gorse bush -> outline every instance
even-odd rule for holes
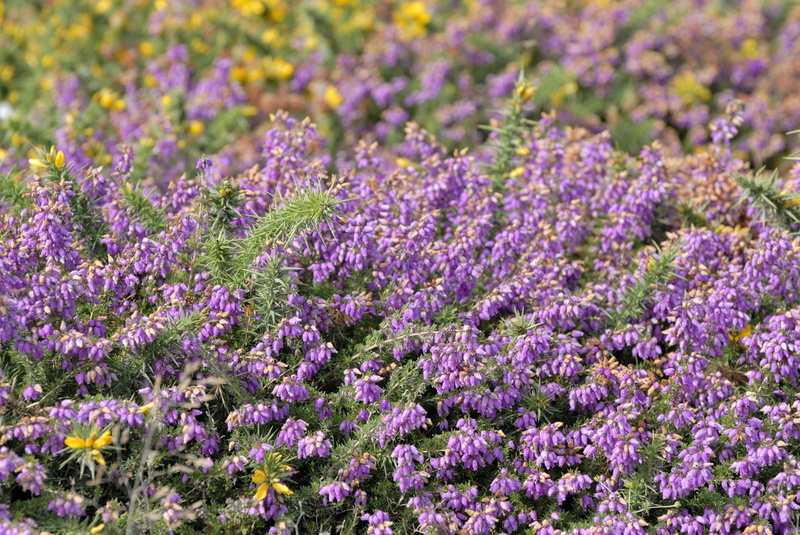
[[[794,533],[797,525],[800,444],[797,346],[800,334],[800,245],[795,238],[797,165],[783,178],[752,173],[730,150],[742,118],[736,106],[710,126],[715,141],[699,154],[668,159],[656,143],[632,155],[616,150],[609,134],[556,126],[552,114],[534,116],[532,87],[521,84],[486,147],[451,152],[413,122],[407,126],[403,143],[390,147],[362,142],[338,159],[338,177],[326,173],[327,139],[309,122],[276,115],[254,166],[236,176],[222,177],[213,159],[201,157],[195,173],[158,192],[130,182],[139,157],[128,148],[112,168],[78,167],[57,148],[36,155],[37,173],[24,182],[11,175],[2,182],[0,329],[0,522],[7,533],[367,533],[373,535],[491,533]]]

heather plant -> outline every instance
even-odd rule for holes
[[[217,156],[200,156],[192,172],[159,189],[137,180],[137,166],[148,165],[129,147],[107,168],[73,160],[59,145],[36,151],[26,166],[0,182],[3,208],[0,232],[0,524],[8,533],[342,533],[395,534],[794,533],[798,520],[798,371],[800,247],[793,232],[798,167],[763,178],[733,151],[744,113],[735,104],[708,126],[714,139],[695,154],[668,158],[659,142],[630,154],[615,148],[610,133],[560,127],[552,113],[539,113],[534,87],[521,77],[482,147],[452,151],[416,123],[408,123],[402,144],[362,142],[337,154],[338,177],[329,173],[331,141],[311,122],[274,114],[248,167],[231,175],[218,167]],[[396,23],[410,36],[427,31],[426,10],[411,6]],[[237,9],[279,18],[279,4],[238,2]]]

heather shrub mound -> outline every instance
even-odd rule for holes
[[[0,520],[6,533],[344,533],[393,534],[532,533],[793,533],[797,522],[800,442],[797,346],[800,335],[800,247],[793,233],[798,222],[797,165],[782,177],[750,172],[729,148],[741,122],[739,107],[709,125],[715,141],[699,154],[667,159],[656,142],[633,155],[614,150],[609,134],[556,126],[551,115],[528,120],[533,89],[521,83],[485,146],[451,152],[412,122],[402,143],[389,147],[363,142],[339,158],[337,177],[326,174],[327,139],[310,123],[278,114],[249,170],[233,177],[222,174],[212,158],[200,158],[195,172],[158,193],[129,181],[137,155],[128,148],[112,168],[77,167],[58,148],[39,153],[31,179],[2,181],[0,317]]]

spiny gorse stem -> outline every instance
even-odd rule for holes
[[[102,238],[108,233],[108,226],[93,207],[92,203],[80,189],[76,188],[76,193],[70,200],[71,208],[74,220],[78,226],[80,235],[84,242],[89,248],[93,257],[105,260],[107,259],[107,250],[106,245],[102,242]]]
[[[165,223],[166,217],[163,211],[153,205],[152,201],[139,189],[134,187],[132,183],[127,182],[119,189],[124,202],[130,207],[130,216],[144,225],[147,230],[155,234],[160,232],[165,229]]]
[[[267,260],[264,266],[255,270],[253,266],[259,256],[264,253],[269,245],[288,244],[304,232],[318,228],[323,223],[331,220],[337,213],[335,207],[345,201],[338,200],[331,191],[316,187],[300,187],[296,196],[291,198],[277,197],[277,207],[258,219],[245,237],[234,238],[232,221],[238,214],[236,209],[240,203],[239,190],[234,184],[222,184],[208,195],[210,202],[209,217],[210,227],[204,238],[205,250],[201,263],[217,283],[224,285],[231,291],[242,289],[247,293],[244,305],[255,319],[248,323],[246,330],[252,334],[259,334],[277,324],[284,314],[289,283],[288,272],[282,255],[277,255]]]
[[[626,291],[622,298],[619,311],[612,315],[614,330],[624,327],[631,319],[639,317],[644,313],[655,289],[672,279],[675,275],[675,267],[673,263],[678,253],[676,248],[671,247],[652,257],[648,263],[647,268],[642,279]]]
[[[333,197],[330,191],[321,189],[303,188],[296,197],[288,199],[278,197],[278,201],[282,206],[268,213],[257,222],[248,235],[241,243],[242,253],[249,256],[251,261],[260,253],[264,244],[273,240],[288,243],[292,241],[303,232],[314,229],[324,222],[330,221],[336,213],[335,207],[344,202]]]
[[[6,205],[11,212],[18,215],[23,209],[32,207],[33,203],[25,194],[29,190],[21,179],[21,173],[17,171],[12,170],[4,175],[0,175],[0,203]]]
[[[201,265],[206,269],[214,280],[219,284],[225,285],[229,287],[234,287],[237,280],[234,278],[231,267],[235,262],[237,250],[234,241],[221,232],[212,233],[210,231],[204,239],[204,251],[200,261]]]
[[[221,181],[216,187],[206,188],[204,195],[204,204],[208,207],[206,213],[210,231],[213,233],[221,234],[225,236],[232,236],[235,230],[234,220],[241,217],[238,208],[242,202],[241,189],[232,179],[226,178]]]
[[[271,211],[257,221],[246,237],[233,240],[232,253],[233,258],[228,271],[229,280],[235,287],[242,288],[246,279],[250,277],[249,267],[264,250],[265,246],[272,242],[288,244],[303,232],[317,228],[324,222],[330,221],[336,213],[335,206],[344,202],[336,199],[328,190],[306,188],[300,190],[297,196],[289,199],[278,198],[281,206]]]
[[[279,255],[270,259],[263,268],[257,271],[254,278],[253,287],[258,289],[255,295],[251,297],[248,301],[252,308],[253,315],[257,320],[248,325],[248,332],[253,335],[259,336],[265,331],[278,324],[284,316],[287,303],[290,280],[288,276],[289,268],[285,267],[284,257]]]
[[[488,167],[488,173],[495,191],[501,191],[506,180],[513,167],[513,159],[517,150],[520,146],[524,135],[535,123],[526,117],[526,104],[532,100],[537,89],[525,81],[523,73],[520,73],[513,95],[504,109],[500,110],[501,116],[498,126],[482,126],[483,129],[498,133],[489,143],[495,150],[493,161]]]
[[[800,223],[800,194],[780,191],[777,185],[778,171],[773,172],[768,178],[763,178],[760,170],[751,176],[747,175],[735,174],[733,178],[744,191],[744,196],[740,199],[739,203],[747,201],[757,209],[765,220],[772,221],[787,229],[791,230],[793,225]]]

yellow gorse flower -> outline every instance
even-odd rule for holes
[[[266,496],[270,487],[280,494],[290,495],[294,493],[285,484],[281,483],[280,479],[276,477],[269,478],[266,471],[260,470],[255,470],[251,480],[258,486],[254,498],[259,501],[264,499]]]
[[[689,105],[699,100],[706,101],[710,99],[712,95],[711,91],[697,80],[693,72],[678,73],[673,79],[672,84],[674,90],[681,98],[685,104]]]
[[[82,438],[78,436],[70,436],[65,439],[65,447],[77,450],[84,450],[91,455],[94,461],[102,465],[106,464],[104,459],[100,450],[112,444],[113,440],[110,431],[106,431],[98,438],[97,431],[93,431],[87,438]]]
[[[291,472],[291,467],[285,464],[280,464],[283,459],[282,455],[275,452],[270,452],[267,456],[265,465],[260,469],[256,469],[252,476],[252,482],[257,485],[256,492],[254,498],[259,501],[263,500],[267,495],[270,488],[279,494],[292,495],[293,491],[286,485],[281,480]]]
[[[61,169],[65,164],[65,157],[63,151],[57,150],[55,146],[51,146],[48,153],[41,152],[38,154],[42,155],[38,158],[33,158],[29,159],[30,167],[42,169],[46,168],[52,163],[56,168]]]
[[[344,100],[342,96],[334,86],[328,86],[325,91],[323,97],[324,102],[332,109],[334,109],[341,105]]]
[[[752,60],[758,58],[760,53],[759,50],[759,43],[755,39],[749,38],[743,41],[740,46],[739,51],[745,59]]]
[[[252,477],[252,480],[254,484],[258,485],[254,498],[259,501],[264,499],[266,497],[268,489],[268,485],[266,483],[267,478],[265,472],[261,470],[255,470],[255,471]]]
[[[781,192],[782,197],[781,202],[782,206],[785,207],[797,206],[800,205],[800,195],[797,195],[793,190],[787,189]]]
[[[120,97],[118,93],[108,88],[104,88],[94,95],[94,99],[104,108],[111,110],[115,110],[120,111],[126,108],[124,99]]]
[[[407,159],[402,157],[395,158],[395,162],[397,166],[405,168],[410,167],[414,167],[414,164]]]
[[[143,56],[147,58],[152,57],[155,53],[155,46],[152,42],[144,41],[139,43],[138,47],[139,51]]]
[[[752,326],[748,323],[743,329],[736,334],[731,337],[734,342],[740,343],[743,339],[752,335]]]
[[[273,481],[272,484],[273,489],[275,489],[278,493],[283,494],[289,495],[293,494],[293,490],[292,492],[287,486],[283,484],[278,481]]]
[[[205,126],[201,121],[195,120],[190,121],[188,131],[191,136],[197,136],[203,133]]]
[[[538,88],[526,82],[520,85],[516,89],[517,94],[523,102],[527,102],[533,99],[536,93]]]
[[[260,0],[231,0],[231,5],[246,17],[257,16],[264,14],[266,7],[264,3]]]
[[[405,3],[398,7],[393,16],[395,22],[403,34],[405,38],[409,39],[422,36],[426,33],[426,29],[431,20],[431,16],[426,9],[425,3],[421,1],[414,1]]]
[[[137,411],[137,413],[143,414],[147,415],[151,409],[155,407],[155,403],[154,402],[150,402],[140,407]],[[130,185],[129,183],[125,185]]]
[[[524,174],[525,170],[525,166],[521,166],[514,169],[509,173],[509,177],[514,178],[518,178],[520,177]]]
[[[552,103],[555,107],[560,107],[563,103],[567,97],[569,97],[573,95],[577,92],[579,88],[578,84],[574,81],[570,81],[565,84],[558,89],[554,91],[550,94],[550,99]]]

